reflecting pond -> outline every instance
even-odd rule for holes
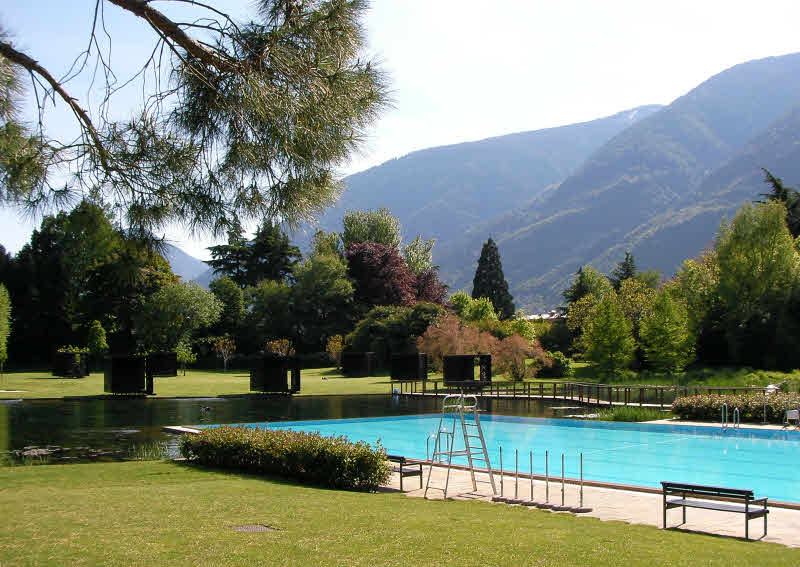
[[[175,446],[176,436],[163,432],[161,428],[166,425],[212,424],[345,418],[430,413],[439,411],[441,401],[431,397],[420,397],[380,395],[331,396],[249,396],[224,398],[124,399],[90,398],[55,400],[0,400],[0,455],[33,458],[53,462],[76,460],[125,458],[134,447],[160,442]],[[479,401],[483,410],[497,414],[538,417],[552,417],[555,411],[548,406],[558,403],[537,400],[487,399]]]

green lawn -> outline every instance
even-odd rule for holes
[[[680,385],[685,386],[703,385],[717,387],[765,386],[785,381],[791,391],[798,391],[800,387],[800,369],[788,372],[769,370],[758,370],[750,368],[718,367],[692,367],[681,373],[670,375],[648,371],[637,373],[629,371],[620,376],[613,378],[598,376],[592,365],[584,362],[573,362],[574,375],[569,379],[583,381],[602,382],[612,384]]]
[[[574,376],[557,381],[603,381],[616,384],[666,384],[721,386],[762,386],[787,380],[792,391],[800,390],[800,371],[790,372],[764,371],[748,369],[706,368],[691,370],[674,377],[648,372],[637,374],[633,373],[613,380],[603,380],[597,376],[590,364],[573,362]],[[20,393],[0,392],[0,398],[56,398],[68,396],[92,396],[103,395],[103,373],[93,373],[88,377],[80,379],[66,379],[51,376],[47,371],[32,372],[8,372],[0,378],[0,390],[24,390]],[[249,394],[249,376],[246,371],[232,370],[227,372],[217,371],[188,370],[186,376],[155,379],[155,392],[158,397],[192,396],[197,397]],[[387,374],[364,378],[347,378],[333,368],[302,370],[301,395],[352,394],[384,394],[390,392],[390,381]],[[503,381],[504,376],[494,376],[494,382]],[[441,379],[441,375],[431,374],[433,380]],[[542,379],[550,383],[554,379]]]
[[[103,395],[103,373],[92,373],[89,377],[78,379],[70,379],[54,377],[48,372],[10,372],[0,379],[0,390],[25,390],[21,393],[0,392],[0,398],[55,398],[69,396],[90,396]],[[158,397],[193,396],[202,397],[249,394],[249,374],[245,371],[210,371],[188,370],[185,377],[181,372],[178,377],[154,378],[154,389]],[[369,394],[376,393],[385,394],[390,392],[390,381],[388,376],[361,378],[345,378],[333,368],[303,370],[301,376],[301,395],[350,394]]]
[[[168,462],[129,462],[79,465],[22,466],[0,469],[0,507],[3,511],[3,526],[0,530],[0,564],[5,565],[305,565],[465,565],[485,566],[664,565],[791,565],[800,562],[800,551],[778,545],[675,531],[480,502],[432,502],[395,493],[366,494],[308,488],[277,481],[229,473],[206,471]],[[230,526],[262,523],[278,529],[267,533],[237,533]]]

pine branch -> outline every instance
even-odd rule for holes
[[[105,169],[109,169],[106,151],[94,125],[87,113],[79,104],[49,72],[36,61],[27,55],[17,50],[9,43],[0,41],[0,54],[13,63],[20,65],[31,73],[39,76],[47,82],[51,87],[68,105],[81,123],[96,147],[102,165]]]

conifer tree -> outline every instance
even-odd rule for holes
[[[473,282],[472,298],[477,299],[483,297],[490,298],[495,310],[501,319],[505,319],[513,317],[515,310],[513,299],[508,289],[508,284],[504,277],[498,247],[491,238],[483,245]]]
[[[567,310],[572,303],[576,302],[588,294],[592,294],[596,297],[601,297],[613,289],[607,277],[599,272],[591,266],[587,265],[578,269],[570,287],[565,290],[562,294],[567,304],[563,309]]]
[[[630,251],[626,251],[624,260],[620,261],[611,273],[609,278],[615,291],[619,291],[623,281],[635,277],[637,272],[634,259]]]

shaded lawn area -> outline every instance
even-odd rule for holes
[[[88,377],[77,379],[53,377],[46,371],[33,372],[7,372],[0,380],[0,390],[25,390],[21,393],[0,392],[0,398],[55,398],[69,396],[92,396],[103,395],[104,380],[102,372],[94,372]],[[157,397],[168,397],[185,396],[204,397],[249,394],[249,372],[240,370],[215,371],[187,370],[186,377],[181,371],[177,377],[154,378],[154,387]],[[388,375],[364,378],[345,378],[333,368],[303,370],[301,376],[301,395],[350,394],[389,394],[390,388]]]
[[[170,462],[131,462],[78,465],[25,466],[0,469],[0,509],[4,510],[0,541],[2,565],[345,565],[530,565],[553,566],[594,565],[725,565],[792,565],[800,561],[800,552],[779,545],[674,531],[480,502],[431,502],[394,493],[366,494],[317,489],[243,475],[203,470]],[[235,533],[230,526],[264,523],[279,530],[261,533]]]

